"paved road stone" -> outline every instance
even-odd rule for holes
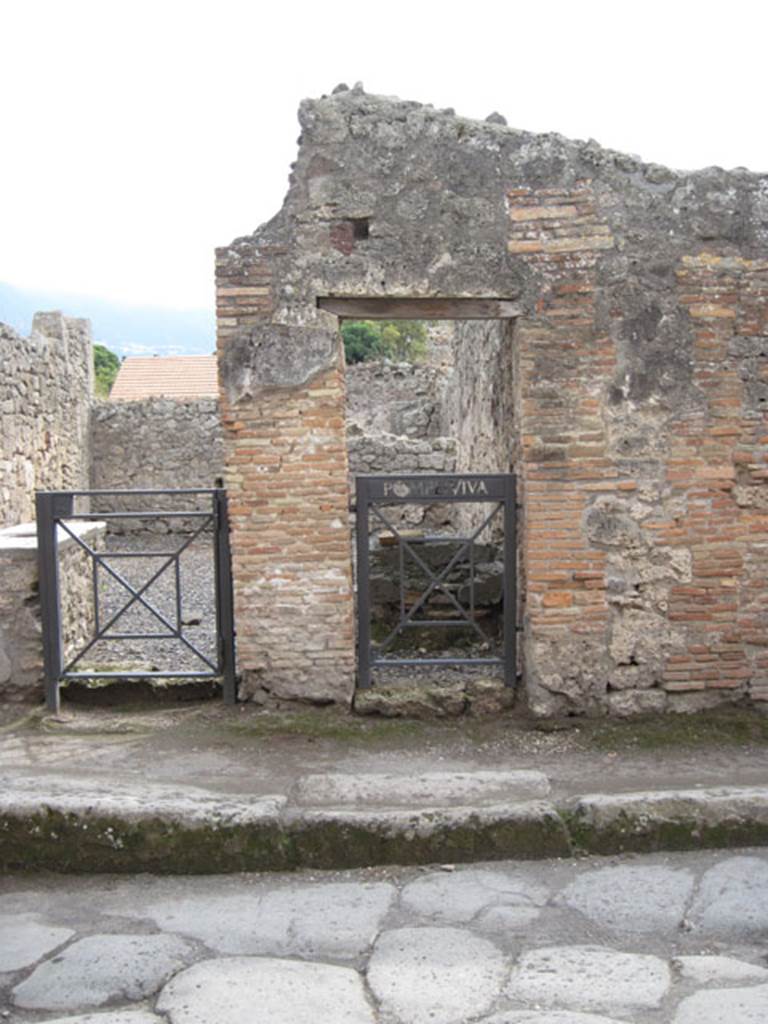
[[[478,1024],[625,1024],[625,1022],[604,1016],[565,1010],[567,1011],[507,1011],[484,1019]]]
[[[570,946],[566,947],[545,947],[524,953],[512,973],[505,992],[512,1001],[532,1003],[537,1007],[557,1008],[614,1013],[657,1008],[666,994],[670,983],[669,970],[665,962],[654,956],[624,953],[597,947]]]
[[[171,1024],[306,1024],[329,1022],[335,1024],[374,1024],[374,1013],[366,1000],[361,977],[350,968],[272,958],[234,957],[198,963],[175,977],[165,986],[157,1002],[157,1011],[168,1014]]]
[[[763,931],[768,929],[768,865],[763,859],[747,856],[731,857],[716,865],[704,874],[690,916],[693,924],[707,930],[725,933],[752,931]]]
[[[241,895],[191,895],[184,899],[167,899],[153,905],[148,912],[159,927],[197,938],[212,950],[227,954],[257,954],[313,956],[352,959],[363,953],[373,941],[396,894],[395,888],[387,884],[332,883]]]
[[[2,914],[0,918],[0,973],[16,971],[32,965],[45,955],[73,937],[75,933],[68,928],[56,927],[40,923],[38,916],[34,914]]]
[[[13,989],[13,1004],[26,1009],[77,1009],[100,1006],[113,1001],[137,1001],[154,993],[169,976],[189,963],[194,951],[189,943],[174,935],[98,935],[82,939],[72,944],[58,956],[39,965],[31,975]]]
[[[46,1021],[45,1024],[164,1024],[163,1019],[149,1012],[141,1010],[135,1011],[122,1011],[90,1014],[71,1016]]]
[[[673,967],[679,971],[682,978],[703,985],[755,981],[753,982],[768,981],[768,969],[757,965],[729,957],[710,955],[695,955],[691,956],[679,956],[672,960]]]
[[[546,888],[529,880],[518,874],[487,870],[471,869],[452,873],[443,872],[430,874],[416,880],[405,887],[402,894],[402,904],[406,909],[435,919],[452,923],[467,923],[486,907],[497,909],[512,907],[523,908],[528,923],[538,915],[536,908],[545,904],[549,894]]]
[[[650,865],[638,866],[629,865],[602,868],[580,876],[564,891],[562,899],[567,905],[579,911],[596,923],[617,932],[640,933],[674,930],[678,928],[693,890],[694,878],[689,871]]]
[[[422,928],[403,928],[385,932],[377,940],[368,970],[368,981],[385,1014],[390,1014],[403,1024],[452,1024],[472,1019],[489,1010],[500,993],[505,973],[504,957],[494,945],[464,929],[426,927]]]
[[[674,1018],[674,1024],[764,1024],[768,1019],[768,984],[751,988],[712,989],[694,994],[682,1001]]]

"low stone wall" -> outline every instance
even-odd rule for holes
[[[11,526],[34,518],[34,489],[80,489],[88,487],[90,437],[89,426],[93,376],[93,357],[89,321],[67,317],[57,313],[36,313],[30,337],[26,339],[6,325],[0,323],[0,365],[3,369],[0,384],[0,526]]]
[[[223,441],[216,399],[196,399],[184,400],[151,398],[139,401],[121,402],[100,401],[93,405],[91,446],[92,454],[91,487],[100,490],[143,489],[212,488],[223,471]],[[131,507],[136,510],[167,507],[167,502],[153,498],[132,500]],[[126,508],[120,500],[98,497],[96,511],[105,512]],[[143,520],[111,521],[111,528],[126,530],[132,526],[144,530],[148,523]],[[189,530],[192,520],[162,520],[161,529]]]
[[[390,363],[383,360],[350,365],[346,368],[347,420],[368,434],[388,433],[415,438],[435,437],[442,433],[442,397],[449,372],[447,368],[426,364]]]
[[[36,528],[34,523],[23,523],[0,531],[0,701],[40,701],[43,697],[43,655],[39,600]],[[60,527],[58,541],[62,634],[65,657],[72,656],[93,632],[93,609],[91,595],[91,564],[87,554]],[[103,522],[72,522],[67,524],[93,548],[101,548],[105,531]]]
[[[449,437],[437,437],[418,439],[388,433],[368,434],[353,425],[348,431],[348,448],[350,474],[379,473],[452,472],[455,467],[457,452],[456,440]]]

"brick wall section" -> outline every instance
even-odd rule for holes
[[[766,428],[765,255],[768,244],[768,180],[744,170],[678,173],[585,143],[475,122],[427,106],[367,95],[357,87],[301,104],[301,144],[283,209],[267,225],[223,251],[219,262],[221,380],[230,400],[230,474],[243,499],[235,537],[236,559],[260,541],[251,495],[273,510],[281,479],[291,483],[290,525],[329,544],[329,572],[344,610],[333,625],[348,639],[352,604],[346,559],[336,558],[331,521],[342,519],[347,486],[332,494],[324,476],[306,482],[308,439],[289,449],[278,436],[268,442],[286,458],[268,482],[248,464],[233,465],[237,429],[244,447],[273,428],[281,411],[303,402],[310,419],[319,411],[321,459],[341,481],[343,451],[328,390],[341,400],[331,318],[316,306],[318,296],[505,298],[520,309],[513,336],[511,427],[506,445],[517,463],[521,486],[522,694],[536,714],[619,714],[700,706],[766,692],[765,603]],[[274,654],[248,618],[276,573],[254,556],[238,586],[244,649],[253,666],[263,654],[265,686]],[[310,610],[320,577],[309,572],[308,635],[319,652],[330,632]],[[313,651],[293,650],[305,679],[324,677]],[[470,390],[489,386],[479,358]],[[287,606],[296,609],[301,593],[289,579]],[[281,664],[279,686],[299,690]],[[301,507],[328,505],[327,519]],[[285,641],[274,618],[275,648]],[[269,543],[278,547],[283,535],[275,529]],[[272,284],[262,260],[274,266]]]
[[[768,372],[762,355],[768,342],[768,262],[705,254],[684,258],[677,274],[681,301],[694,324],[694,382],[703,399],[695,413],[678,419],[671,433],[667,478],[673,489],[685,499],[685,514],[677,519],[656,522],[655,529],[670,542],[689,546],[692,557],[691,583],[672,588],[668,616],[685,630],[685,649],[668,659],[664,673],[664,688],[670,692],[730,690],[748,693],[753,699],[768,700],[768,505],[765,484],[768,479]]]
[[[241,696],[256,700],[271,698],[344,703],[350,701],[354,678],[351,560],[348,515],[347,463],[343,366],[339,365],[297,388],[264,389],[253,398],[230,405],[225,388],[220,396],[226,455],[225,483],[229,494],[237,634],[238,667],[242,674]],[[269,269],[264,261],[275,254],[228,249],[217,252],[217,293],[220,348],[244,327],[263,323],[272,311]]]
[[[605,596],[605,552],[590,544],[584,529],[584,516],[593,497],[633,486],[617,478],[606,452],[605,428],[601,414],[602,395],[615,368],[612,341],[596,332],[594,316],[595,266],[600,252],[614,245],[609,229],[597,217],[588,182],[571,190],[516,188],[507,193],[510,222],[509,252],[522,255],[539,271],[543,287],[536,318],[518,322],[515,337],[518,364],[514,373],[522,430],[519,467],[520,499],[525,508],[520,556],[525,588],[528,660],[546,675],[549,661],[568,664],[552,652],[564,644],[582,647],[581,657],[573,659],[573,672],[583,663],[583,646],[593,645],[596,652],[606,647],[609,612]],[[531,701],[541,710],[547,710],[546,694],[531,686]],[[598,687],[592,698],[596,707],[605,700]],[[588,689],[583,679],[573,679],[573,685]],[[569,689],[569,679],[562,680],[563,693]]]

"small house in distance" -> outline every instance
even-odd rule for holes
[[[110,401],[134,401],[154,397],[178,398],[179,399],[217,397],[218,390],[216,357],[212,355],[193,355],[189,356],[154,357],[125,357],[110,392]]]

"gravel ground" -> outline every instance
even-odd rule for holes
[[[215,587],[212,533],[204,533],[189,544],[178,558],[181,634],[215,665],[216,646]],[[181,639],[141,639],[99,640],[76,668],[105,670],[208,671],[208,667]],[[168,560],[161,555],[177,551],[188,541],[190,535],[141,533],[118,536],[107,536],[106,548],[113,556],[107,563],[137,590]],[[177,622],[177,584],[175,568],[171,563],[142,595],[175,629]],[[101,628],[130,600],[130,593],[101,565],[98,571],[99,608]],[[148,610],[135,601],[131,608],[122,614],[109,632],[132,633],[166,633],[170,630]],[[126,553],[143,557],[119,557]]]

